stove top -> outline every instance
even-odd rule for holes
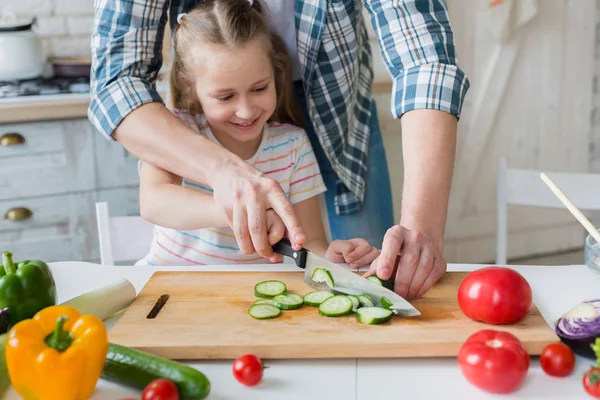
[[[90,82],[89,77],[70,78],[57,77],[53,78],[42,78],[18,81],[0,81],[0,99],[27,96],[53,95],[60,94],[74,94],[89,93],[90,89]]]

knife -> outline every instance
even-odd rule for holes
[[[421,315],[419,311],[405,299],[393,291],[355,273],[348,269],[326,260],[304,248],[299,250],[295,250],[288,239],[284,238],[273,246],[274,252],[292,258],[296,265],[300,268],[304,269],[304,282],[317,290],[326,290],[349,295],[368,295],[373,301],[375,305],[381,305],[381,299],[384,297],[393,304],[389,307],[396,315],[408,317]],[[313,273],[319,268],[329,271],[333,280],[333,288],[324,282],[318,282],[313,280]]]

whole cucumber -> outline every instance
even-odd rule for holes
[[[117,383],[143,390],[153,379],[164,378],[171,380],[178,388],[180,399],[205,399],[210,392],[210,383],[206,376],[199,371],[183,364],[145,352],[111,343],[110,342],[103,372],[101,378]]]

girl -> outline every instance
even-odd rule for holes
[[[326,242],[317,196],[326,190],[307,135],[301,128],[301,115],[294,105],[289,63],[283,42],[270,33],[261,4],[256,0],[204,0],[188,13],[180,15],[174,35],[175,54],[171,72],[171,96],[174,106],[172,112],[196,132],[223,146],[277,181],[289,197],[306,232],[305,248],[334,262],[346,262],[352,267],[368,265],[379,255],[379,251],[362,239],[335,241],[330,244]],[[156,225],[149,253],[136,264],[168,265],[247,263],[264,263],[269,261],[255,254],[248,254],[239,248],[235,236],[213,201],[211,188],[204,183],[187,180],[145,162],[140,163],[140,205],[142,217]],[[270,243],[274,244],[285,235],[285,225],[273,211],[269,209],[265,223],[268,229]],[[276,254],[270,261],[281,261],[281,256]]]

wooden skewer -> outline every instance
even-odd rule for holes
[[[544,172],[539,175],[544,182],[552,191],[556,196],[565,206],[572,214],[583,226],[596,241],[598,243],[600,243],[600,233],[582,213],[558,187]]]

